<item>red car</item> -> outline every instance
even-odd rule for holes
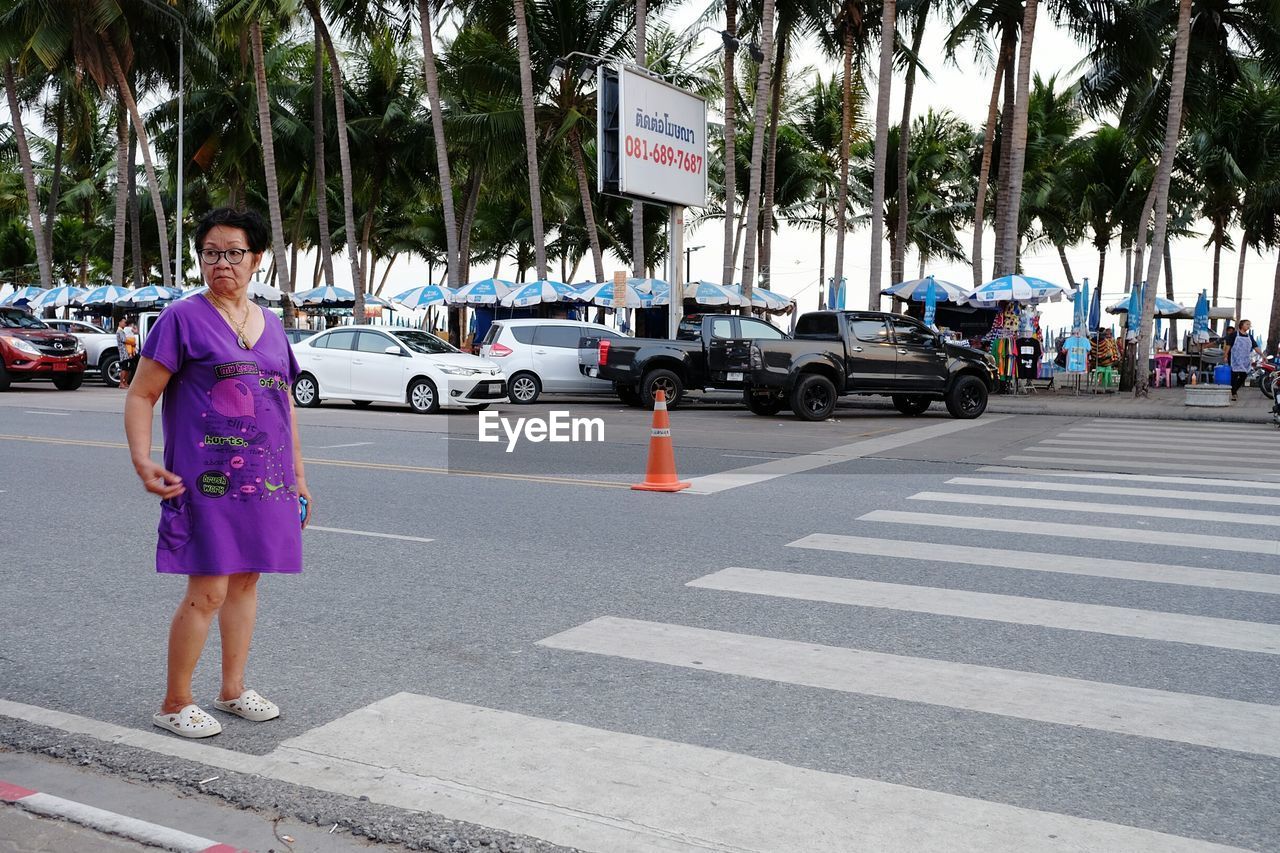
[[[76,390],[82,383],[87,364],[85,349],[74,336],[54,330],[24,311],[14,308],[0,307],[0,391],[7,390],[12,382],[43,378],[52,379],[58,390]]]

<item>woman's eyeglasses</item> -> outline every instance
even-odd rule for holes
[[[233,249],[221,250],[204,249],[200,251],[199,255],[204,264],[211,265],[217,264],[220,259],[225,258],[228,263],[232,265],[238,265],[248,253],[248,250],[239,248],[231,248]]]

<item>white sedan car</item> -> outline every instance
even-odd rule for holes
[[[338,327],[316,334],[291,346],[301,369],[291,391],[298,407],[312,407],[329,398],[348,399],[361,406],[374,402],[406,403],[417,413],[435,413],[442,407],[464,408],[477,412],[506,397],[506,378],[500,366],[490,361],[462,352],[433,335],[418,329],[363,325]]]

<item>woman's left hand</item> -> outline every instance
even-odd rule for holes
[[[302,529],[306,529],[314,515],[315,509],[315,505],[314,500],[304,479],[299,478],[296,483],[297,492],[299,497],[307,499],[307,513],[305,518],[302,523]]]

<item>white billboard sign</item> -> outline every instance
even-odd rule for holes
[[[706,105],[703,99],[651,76],[632,66],[622,65],[619,69],[619,160],[618,189],[621,194],[661,203],[691,207],[705,207],[707,195],[707,160]]]

